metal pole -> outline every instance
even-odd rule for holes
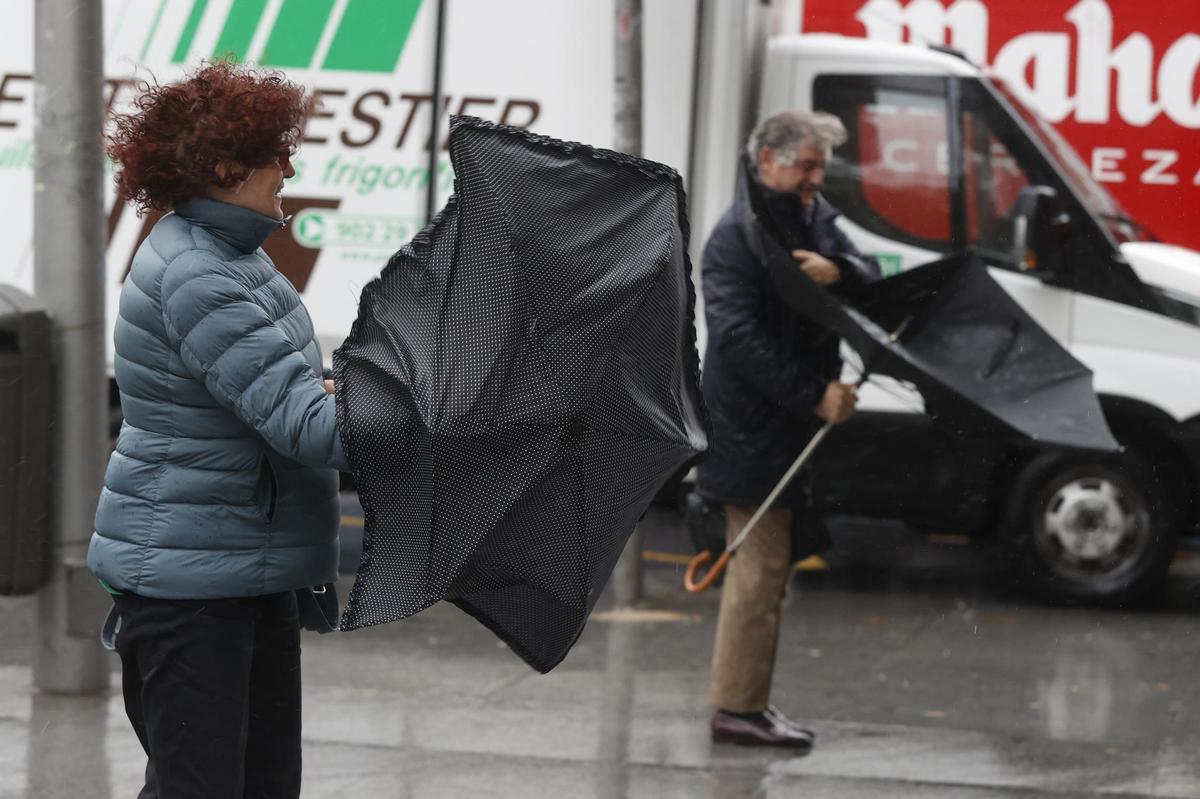
[[[55,693],[94,693],[107,689],[109,665],[97,638],[100,621],[109,601],[84,564],[107,450],[105,356],[103,162],[101,146],[103,58],[101,2],[74,0],[39,0],[35,4],[35,42],[34,291],[53,319],[55,383],[52,454],[52,561],[50,582],[38,594],[37,643],[34,662],[34,686],[43,691]]]
[[[440,142],[440,131],[443,108],[442,83],[444,60],[445,27],[447,7],[447,0],[438,0],[435,30],[435,42],[433,68],[432,106],[432,116],[430,133],[428,165],[429,175],[426,198],[426,225],[432,220],[437,211],[437,185],[439,178],[438,170],[441,153]]]
[[[614,63],[615,81],[614,150],[637,156],[642,155],[642,22],[643,18],[642,0],[615,0],[616,9]]]
[[[26,764],[28,792],[29,797],[69,797],[108,796],[108,789],[117,758],[110,758],[107,749],[109,697],[102,695],[88,698],[41,693],[33,696],[31,716],[28,725]],[[88,788],[80,785],[85,774]]]
[[[708,19],[706,5],[712,0],[695,0],[695,14],[692,61],[690,108],[686,181],[686,188],[690,193],[694,185],[697,166],[697,141],[700,118],[701,89],[705,54],[704,45],[708,39],[707,30]]]
[[[596,768],[596,789],[593,794],[598,799],[623,799],[630,795],[630,778],[629,749],[632,730],[632,711],[635,699],[637,660],[641,624],[614,619],[608,626],[602,688],[600,699]]]
[[[755,122],[758,71],[756,51],[762,48],[759,31],[759,5],[748,0],[706,0],[697,8],[700,15],[694,115],[688,192],[691,223],[691,254],[694,265],[700,264],[700,254],[712,228],[731,203],[735,193],[738,157]]]
[[[643,107],[642,76],[642,0],[615,0],[614,99],[614,150],[637,156],[642,156],[642,111]],[[630,606],[642,598],[642,533],[636,527],[614,569],[613,582],[617,606]]]

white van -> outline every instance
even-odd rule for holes
[[[827,173],[825,195],[844,215],[839,223],[863,251],[878,256],[886,273],[906,269],[956,250],[975,248],[995,278],[1039,323],[1091,369],[1110,427],[1126,449],[1114,456],[994,440],[954,438],[931,423],[917,392],[884,379],[862,391],[861,413],[824,446],[816,470],[818,503],[825,512],[896,517],[931,531],[976,531],[999,535],[1039,589],[1069,599],[1131,601],[1160,588],[1180,536],[1195,527],[1200,443],[1200,254],[1156,242],[1144,226],[1129,218],[1055,131],[1028,111],[1003,84],[951,51],[823,35],[776,37],[767,47],[760,115],[790,108],[826,110],[842,118],[850,140],[836,151]]]
[[[1001,530],[1041,585],[1062,596],[1128,598],[1159,585],[1179,534],[1194,525],[1197,466],[1191,432],[1200,404],[1187,390],[1200,368],[1200,259],[1190,252],[1148,242],[1063,142],[975,67],[947,52],[827,36],[768,38],[770,31],[797,30],[800,6],[792,0],[645,0],[643,153],[677,168],[688,180],[694,256],[733,195],[737,156],[756,115],[788,107],[819,108],[839,113],[853,134],[828,175],[828,193],[857,243],[895,271],[965,246],[978,247],[1003,285],[1094,371],[1112,426],[1129,450],[1116,460],[949,438],[919,413],[920,399],[897,386],[863,391],[865,412],[826,447],[819,488],[822,506],[832,512],[897,516],[938,531]],[[320,96],[324,107],[310,123],[285,199],[292,223],[266,246],[303,295],[328,358],[350,327],[361,289],[450,193],[453,179],[443,146],[446,113],[466,113],[600,146],[612,145],[614,8],[610,2],[454,0],[321,0],[110,0],[104,17],[105,97],[111,110],[126,110],[140,79],[173,80],[205,58],[229,56],[285,70]],[[32,288],[33,0],[15,0],[0,40],[0,283]],[[138,218],[109,189],[105,291],[110,321],[134,250],[156,218]],[[1034,269],[1013,234],[1020,225],[1038,261]],[[433,94],[443,94],[438,136],[433,136]]]

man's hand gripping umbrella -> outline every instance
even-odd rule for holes
[[[707,572],[700,576],[700,570],[713,560],[712,552],[704,549],[692,558],[685,573],[685,588],[691,593],[700,593],[711,587],[758,523],[809,460],[833,428],[848,417],[848,413],[842,418],[829,418],[811,439],[736,537],[717,558]],[[852,388],[860,388],[869,378],[869,374],[864,370]],[[902,324],[893,335],[893,340],[897,340],[904,327]]]

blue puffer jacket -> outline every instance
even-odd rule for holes
[[[192,199],[158,222],[138,251],[122,291],[115,331],[115,370],[125,421],[107,469],[87,561],[94,574],[113,588],[155,598],[198,599],[256,596],[324,583],[336,578],[339,528],[338,468],[347,469],[336,429],[334,397],[323,390],[321,358],[310,317],[292,285],[258,246],[284,223],[240,207],[207,199]]]

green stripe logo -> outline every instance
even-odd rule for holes
[[[282,0],[257,60],[263,66],[374,72],[393,72],[402,53],[421,5],[421,0],[345,0],[340,4],[341,14],[334,20],[339,0]],[[269,0],[232,0],[210,57],[241,61],[245,59],[266,15]],[[184,63],[192,49],[197,33],[209,14],[218,13],[208,0],[191,0],[192,4],[172,57],[174,63]],[[333,24],[337,24],[320,65],[315,63],[320,44]],[[158,27],[156,18],[146,42],[146,50]]]

